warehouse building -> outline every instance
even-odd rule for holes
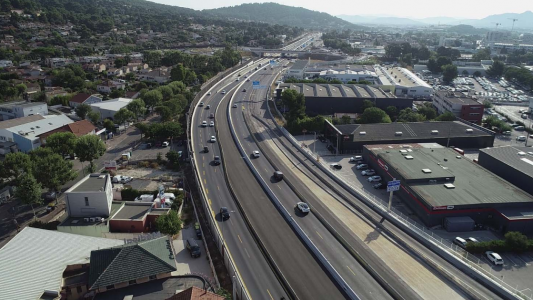
[[[469,217],[477,223],[492,227],[503,232],[512,231],[519,231],[527,234],[533,232],[533,197],[515,186],[476,164],[453,150],[448,148],[429,146],[423,144],[393,145],[365,145],[363,152],[363,156],[367,163],[386,181],[396,179],[401,181],[401,188],[397,193],[406,205],[428,226],[444,225],[447,218],[454,217]]]
[[[374,68],[381,84],[385,86],[394,86],[395,88],[394,94],[399,97],[408,97],[426,99],[430,99],[433,93],[433,89],[430,85],[407,69],[398,67],[376,65]]]
[[[405,108],[411,108],[413,104],[413,99],[409,98],[399,98],[381,88],[367,85],[346,84],[322,84],[300,83],[287,83],[279,85],[277,96],[280,100],[282,92],[287,89],[292,89],[305,96],[306,113],[310,115],[332,115],[336,113],[362,113],[362,106],[364,100],[372,101],[377,108],[385,109],[389,106],[395,106],[398,111]]]
[[[479,165],[494,173],[504,179],[528,193],[533,195],[533,152],[531,147],[503,146],[501,147],[481,149],[479,154],[478,161]]]
[[[482,127],[462,121],[422,122],[394,123],[364,124],[334,125],[326,120],[325,122],[324,135],[334,146],[338,148],[339,153],[350,153],[359,152],[363,150],[364,145],[381,144],[422,143],[437,143],[443,146],[465,149],[493,147],[495,137],[493,132]]]

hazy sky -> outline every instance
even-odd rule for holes
[[[347,14],[348,15],[379,15],[418,18],[446,16],[447,17],[480,19],[493,14],[510,13],[521,13],[527,10],[533,10],[532,0],[506,0],[508,1],[484,0],[405,0],[401,1],[397,0],[359,1],[351,0],[294,0],[277,1],[275,0],[265,1],[221,0],[149,0],[154,2],[191,8],[199,10],[206,9],[237,5],[244,3],[261,2],[275,2],[286,5],[301,7],[317,11],[326,12],[333,15]]]

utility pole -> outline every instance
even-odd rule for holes
[[[498,26],[502,24],[500,23],[494,23],[495,25],[496,30],[497,30]]]
[[[514,18],[510,18],[508,19],[513,21],[511,33],[512,33],[514,29],[514,25],[516,21],[517,21],[519,20]]]

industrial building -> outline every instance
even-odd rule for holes
[[[422,122],[394,123],[364,124],[334,125],[326,120],[325,122],[324,135],[331,143],[338,148],[339,153],[352,153],[362,151],[365,145],[380,144],[429,143],[436,143],[448,147],[457,147],[463,149],[476,149],[489,147],[493,146],[495,136],[493,132],[480,126],[460,121],[444,121],[436,122],[432,121]]]
[[[35,115],[41,115],[43,116],[48,115],[48,108],[47,103],[41,102],[17,101],[13,102],[4,103],[0,105],[0,121],[7,120]]]
[[[364,100],[372,101],[377,108],[385,109],[389,106],[393,106],[400,110],[406,108],[411,108],[413,104],[413,98],[400,98],[378,87],[366,85],[361,85],[349,84],[345,85],[337,84],[312,84],[304,83],[288,84],[279,85],[277,96],[280,100],[282,91],[288,89],[292,89],[305,95],[306,112],[310,115],[331,115],[335,113],[362,113],[362,106]]]
[[[481,149],[479,154],[478,161],[479,165],[494,173],[504,179],[528,193],[533,195],[533,153],[531,147],[507,146],[500,147]]]
[[[366,162],[386,181],[395,179],[401,181],[401,187],[397,194],[410,209],[428,226],[444,225],[447,218],[454,217],[469,217],[477,223],[492,227],[503,232],[512,231],[519,231],[527,234],[533,232],[533,197],[515,186],[461,155],[452,149],[421,144],[398,145],[390,144],[364,146],[363,155]]]
[[[298,60],[292,65],[288,71],[285,76],[288,78],[305,79],[304,75],[306,68],[308,64],[308,60]]]
[[[93,110],[99,112],[100,114],[101,121],[108,119],[113,119],[115,114],[122,108],[124,108],[134,99],[124,98],[118,98],[100,102],[90,104]]]
[[[480,125],[484,114],[484,105],[476,101],[475,99],[460,92],[444,91],[437,91],[433,98],[433,104],[437,109],[438,113],[442,114],[446,112],[451,112],[458,118]]]
[[[430,85],[407,69],[398,67],[376,65],[374,68],[382,86],[394,86],[394,94],[399,97],[405,97],[429,99],[433,93],[433,89]]]

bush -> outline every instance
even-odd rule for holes
[[[140,195],[141,195],[139,191],[135,189],[123,189],[121,192],[121,196],[123,201],[132,201],[137,197]]]
[[[140,161],[138,164],[139,167],[148,168],[150,164],[150,162],[146,161]]]
[[[159,168],[159,164],[157,162],[153,162],[150,164],[150,168],[156,169]]]
[[[175,235],[179,233],[179,232],[182,228],[182,222],[178,215],[176,211],[172,210],[170,210],[168,214],[159,216],[156,220],[156,226],[158,230],[159,231],[164,234],[173,235]]]
[[[500,253],[507,252],[518,252],[529,251],[533,250],[533,240],[529,240],[526,236],[521,233],[517,232],[509,232],[505,234],[505,240],[495,240],[487,242],[472,243],[468,243],[466,247],[467,251],[473,253],[483,253],[486,251],[492,251]]]
[[[43,222],[39,220],[34,220],[27,225],[34,228],[36,228],[48,230],[57,230],[57,227],[60,223],[60,221],[55,221],[47,223]]]
[[[509,232],[505,234],[505,242],[508,247],[518,252],[526,251],[528,247],[528,237],[519,232]]]

